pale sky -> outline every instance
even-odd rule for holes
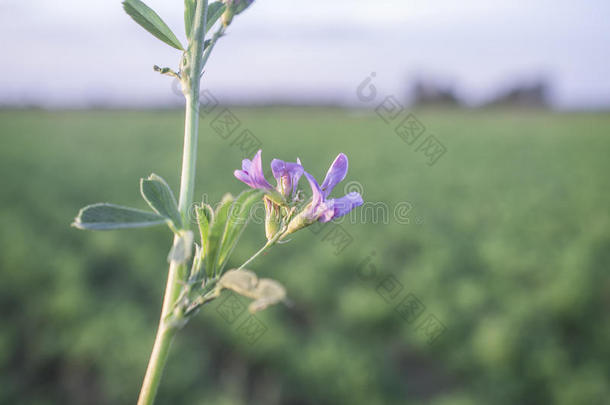
[[[234,21],[227,36],[220,41],[207,67],[203,85],[224,101],[261,101],[279,99],[337,100],[356,105],[355,87],[372,72],[376,72],[376,84],[382,92],[404,98],[409,81],[419,76],[438,78],[454,84],[462,96],[473,103],[482,101],[516,80],[545,76],[553,80],[555,105],[566,108],[610,107],[610,0],[536,0],[524,1],[474,0],[308,0],[256,0],[254,5]],[[175,67],[180,53],[157,40],[134,23],[124,12],[118,0],[90,1],[64,0],[0,0],[0,104],[41,104],[47,106],[85,106],[93,104],[110,104],[134,106],[161,105],[180,101],[171,90],[171,79],[151,71],[153,64]],[[157,11],[183,42],[183,0],[146,0],[147,4]]]

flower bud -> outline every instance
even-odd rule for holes
[[[281,217],[281,207],[269,198],[266,195],[263,199],[264,201],[266,214],[265,225],[265,230],[267,239],[270,240],[275,236],[280,229],[282,220]]]
[[[252,4],[254,0],[224,0],[226,6],[226,10],[222,16],[222,24],[226,27],[230,24],[234,16],[239,14],[242,12]]]
[[[227,2],[227,6],[225,12],[222,14],[221,19],[223,26],[226,27],[230,24],[233,18],[234,14],[234,10],[232,6],[231,5],[232,1],[228,1],[230,2]]]

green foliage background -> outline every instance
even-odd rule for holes
[[[265,165],[275,156],[289,161],[299,156],[308,170],[321,179],[338,151],[350,156],[349,178],[362,184],[365,201],[387,203],[389,220],[367,213],[364,223],[341,223],[354,242],[339,254],[318,235],[305,230],[255,262],[251,268],[261,275],[278,279],[286,286],[294,306],[270,308],[258,317],[269,329],[253,346],[217,313],[217,300],[204,309],[176,338],[159,395],[159,404],[452,404],[604,404],[610,396],[610,158],[610,117],[606,114],[561,114],[519,111],[419,111],[415,115],[448,147],[448,153],[433,167],[376,115],[334,109],[232,109],[238,119],[262,141]],[[138,193],[138,179],[155,171],[177,191],[183,125],[180,111],[96,111],[86,112],[0,111],[0,403],[64,404],[134,404],[153,340],[166,274],[165,260],[171,241],[170,231],[162,228],[98,233],[79,231],[68,226],[79,208],[89,203],[108,202],[146,208]],[[196,193],[215,203],[226,190],[237,194],[244,187],[231,175],[244,156],[239,148],[215,134],[202,119]],[[431,346],[417,327],[404,321],[377,292],[377,284],[357,277],[366,257],[382,276],[393,275],[413,294],[448,328]],[[252,224],[233,258],[233,266],[241,263],[264,242],[264,226]],[[392,210],[404,200],[412,204],[408,225],[395,222]]]

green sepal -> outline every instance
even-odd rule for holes
[[[265,196],[270,200],[276,204],[282,206],[286,206],[289,204],[281,193],[274,189],[273,190],[267,191]]]
[[[274,238],[275,236],[280,230],[282,226],[282,207],[281,207],[265,196],[263,199],[265,207],[265,233],[268,241]]]
[[[123,6],[127,14],[132,17],[132,19],[154,36],[169,45],[179,50],[184,50],[183,46],[175,35],[165,22],[161,19],[157,13],[140,0],[123,0]]]
[[[105,203],[98,203],[82,208],[77,215],[72,225],[78,229],[87,230],[108,230],[145,227],[159,225],[165,223],[165,218],[155,213],[118,205]]]
[[[174,232],[182,227],[182,220],[175,197],[167,183],[159,176],[155,174],[151,174],[147,179],[141,179],[140,184],[141,193],[143,197],[152,209],[158,214],[165,218]]]

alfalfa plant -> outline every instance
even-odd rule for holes
[[[180,189],[177,201],[167,183],[155,173],[140,181],[140,192],[152,211],[146,211],[114,204],[102,203],[87,206],[80,210],[73,225],[79,229],[94,230],[106,230],[166,225],[175,236],[168,257],[169,267],[166,286],[157,333],[137,404],[153,404],[173,337],[201,308],[219,296],[224,288],[253,299],[249,309],[253,313],[284,300],[287,293],[281,284],[271,279],[259,279],[254,272],[243,268],[263,252],[289,235],[317,221],[328,222],[347,213],[363,203],[359,193],[350,193],[338,199],[328,198],[332,190],[345,177],[348,167],[347,157],[342,153],[337,156],[321,185],[304,169],[300,161],[286,162],[276,159],[271,162],[272,173],[277,182],[275,188],[264,177],[260,150],[252,160],[244,159],[241,170],[235,170],[234,176],[252,188],[234,197],[227,193],[215,208],[205,203],[193,204],[198,136],[200,83],[204,68],[215,46],[234,19],[251,5],[254,0],[229,0],[209,2],[205,0],[185,0],[184,22],[188,42],[185,48],[159,15],[140,0],[124,0],[124,9],[137,23],[157,38],[181,52],[178,69],[154,67],[157,72],[179,79],[185,99],[185,128]],[[224,270],[248,222],[252,205],[263,199],[266,213],[265,230],[267,241],[262,248],[237,269]],[[306,176],[312,191],[310,197],[306,199],[297,187],[302,174]],[[194,222],[198,227],[198,243],[191,228]]]

